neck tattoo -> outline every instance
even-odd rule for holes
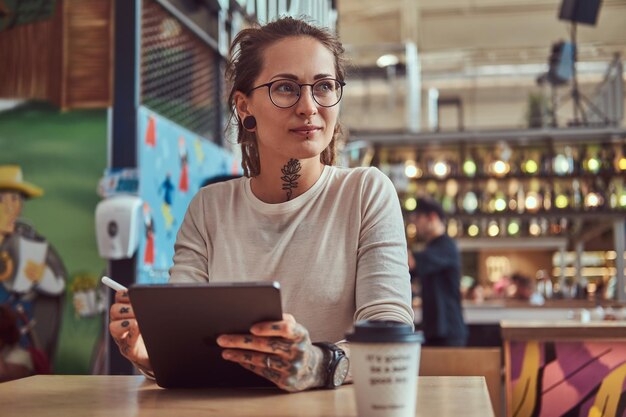
[[[283,182],[282,189],[286,191],[287,195],[287,200],[291,199],[293,189],[298,187],[298,183],[297,181],[300,176],[301,165],[299,160],[294,159],[290,159],[288,163],[281,169],[283,175],[281,179]]]

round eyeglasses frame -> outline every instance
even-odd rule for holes
[[[278,79],[271,82],[259,85],[251,89],[248,94],[251,94],[253,91],[263,87],[267,87],[270,100],[275,106],[283,109],[290,108],[296,105],[299,101],[301,97],[301,93],[302,87],[307,86],[311,86],[311,95],[316,104],[322,107],[328,108],[332,107],[336,105],[340,102],[343,95],[343,88],[346,84],[345,82],[335,79],[329,78],[325,78],[319,80],[312,84],[308,83],[298,83],[293,80],[289,79]],[[288,81],[293,83],[299,87],[296,101],[292,104],[288,106],[281,106],[277,104],[274,101],[271,94],[271,89],[272,85],[278,82],[283,82]],[[327,82],[329,81],[333,81],[339,84],[340,88],[340,93],[337,100],[334,104],[330,105],[325,105],[319,102],[313,93],[315,85],[322,82]]]

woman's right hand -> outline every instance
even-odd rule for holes
[[[127,291],[117,291],[115,295],[115,302],[110,309],[110,315],[109,330],[114,340],[118,346],[122,355],[128,359],[145,372],[151,372],[152,370],[143,339],[140,333],[138,325]]]

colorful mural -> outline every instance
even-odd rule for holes
[[[165,283],[168,278],[168,271],[172,264],[176,234],[190,201],[205,180],[222,175],[240,175],[242,171],[238,160],[232,155],[210,141],[191,132],[143,107],[138,112],[139,195],[144,202],[143,211],[145,231],[139,246],[136,283]]]
[[[529,341],[525,342],[508,342],[510,355],[510,365],[506,375],[510,380],[510,392],[509,415],[513,417],[554,417],[558,416],[579,417],[626,416],[626,341],[576,342],[548,342]]]

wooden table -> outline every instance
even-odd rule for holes
[[[240,416],[357,417],[352,384],[336,390],[318,390],[289,394],[276,389],[201,389],[165,390],[141,376],[71,376],[53,375],[48,376],[37,376],[0,384],[0,415],[8,417],[14,416],[33,417],[54,416],[75,417],[94,416],[110,417],[139,416],[153,417],[220,416]],[[417,408],[416,416],[459,417],[493,417],[484,377],[420,377],[418,381]]]

